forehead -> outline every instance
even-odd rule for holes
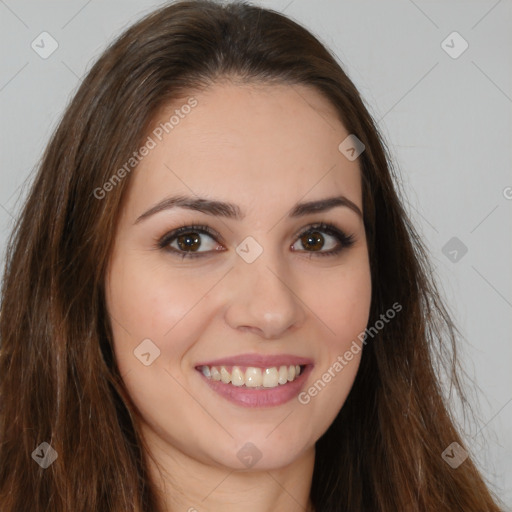
[[[361,207],[360,173],[357,161],[350,161],[338,151],[339,144],[349,135],[339,119],[336,110],[321,94],[311,87],[295,85],[234,84],[227,82],[215,84],[206,90],[192,93],[172,102],[160,111],[148,133],[152,148],[139,164],[133,176],[129,199],[130,206],[138,211],[168,194],[177,192],[227,200],[256,208],[270,202],[282,208],[287,203],[295,203],[300,199],[313,200],[340,192]]]

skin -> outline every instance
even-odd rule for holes
[[[349,161],[337,148],[348,135],[331,104],[312,88],[293,85],[234,84],[226,80],[194,95],[199,104],[144,158],[132,175],[117,229],[107,277],[107,307],[112,320],[115,355],[128,392],[143,419],[141,429],[148,446],[151,472],[161,494],[164,511],[211,510],[258,512],[277,510],[287,512],[308,510],[316,442],[336,417],[350,390],[360,363],[361,351],[305,406],[296,399],[279,406],[252,409],[237,406],[210,390],[195,367],[199,362],[248,353],[271,355],[286,353],[312,358],[315,364],[303,390],[317,381],[350,346],[367,325],[370,305],[371,285],[367,245],[362,217],[346,206],[289,219],[288,213],[296,203],[343,195],[363,210],[359,161]],[[164,198],[177,193],[231,202],[239,205],[246,218],[236,220],[180,208],[164,210],[136,223],[138,217]],[[207,224],[221,235],[222,241],[200,234],[204,257],[185,259],[157,246],[157,240],[172,229],[193,224]],[[312,223],[329,222],[355,238],[354,244],[336,255],[324,257],[302,245],[300,236]],[[160,349],[160,356],[146,367],[134,355],[134,349],[147,337]],[[261,255],[249,265],[234,250],[249,235],[264,249]],[[247,469],[236,455],[247,442],[253,443],[262,455],[256,465]],[[154,124],[167,121],[173,110],[186,103],[186,98],[166,107]],[[337,239],[322,231],[325,252],[338,244]]]

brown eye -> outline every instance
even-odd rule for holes
[[[219,248],[219,244],[216,239],[220,236],[207,226],[184,226],[164,235],[158,244],[159,247],[183,258],[188,257],[198,257],[203,256]]]
[[[354,244],[355,239],[353,235],[348,235],[331,224],[321,223],[316,225],[311,226],[305,231],[300,234],[296,244],[300,243],[301,247],[296,248],[292,245],[292,250],[309,253],[311,257],[314,256],[335,256],[344,249],[349,247]]]
[[[305,249],[313,251],[317,251],[321,249],[324,245],[324,237],[317,231],[312,231],[307,234],[303,235],[300,240],[301,240],[302,245]]]
[[[186,251],[190,250],[194,252],[200,247],[201,243],[200,237],[198,233],[192,233],[188,234],[181,235],[176,238],[177,243],[180,250]]]

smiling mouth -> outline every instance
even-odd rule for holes
[[[298,378],[303,372],[307,365],[285,365],[261,368],[262,367],[224,366],[211,366],[203,365],[195,368],[199,371],[209,380],[214,381],[218,381],[241,388],[254,388],[265,389],[274,388],[288,384]]]

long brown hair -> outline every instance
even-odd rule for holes
[[[124,176],[100,200],[94,192],[111,178],[142,144],[153,119],[168,102],[192,90],[198,90],[224,78],[245,82],[302,84],[314,87],[332,103],[347,131],[357,136],[367,148],[359,158],[363,183],[363,205],[372,276],[371,326],[396,301],[404,309],[366,345],[352,391],[334,422],[317,443],[311,497],[317,512],[354,511],[383,512],[409,511],[466,512],[499,511],[498,507],[470,457],[454,470],[440,454],[454,441],[464,447],[439,383],[438,362],[448,363],[448,370],[456,368],[454,345],[457,333],[432,278],[426,252],[399,200],[395,175],[382,140],[355,87],[327,49],[309,32],[280,13],[243,3],[223,5],[205,1],[181,1],[157,10],[127,30],[108,48],[87,75],[65,113],[48,146],[8,246],[0,323],[0,506],[2,512],[158,511],[156,491],[149,479],[144,449],[137,425],[137,412],[126,393],[113,356],[111,326],[105,307],[104,278],[123,197],[131,175]],[[44,470],[30,456],[42,442],[47,442],[59,457]],[[450,379],[461,398],[465,394],[455,370]]]

